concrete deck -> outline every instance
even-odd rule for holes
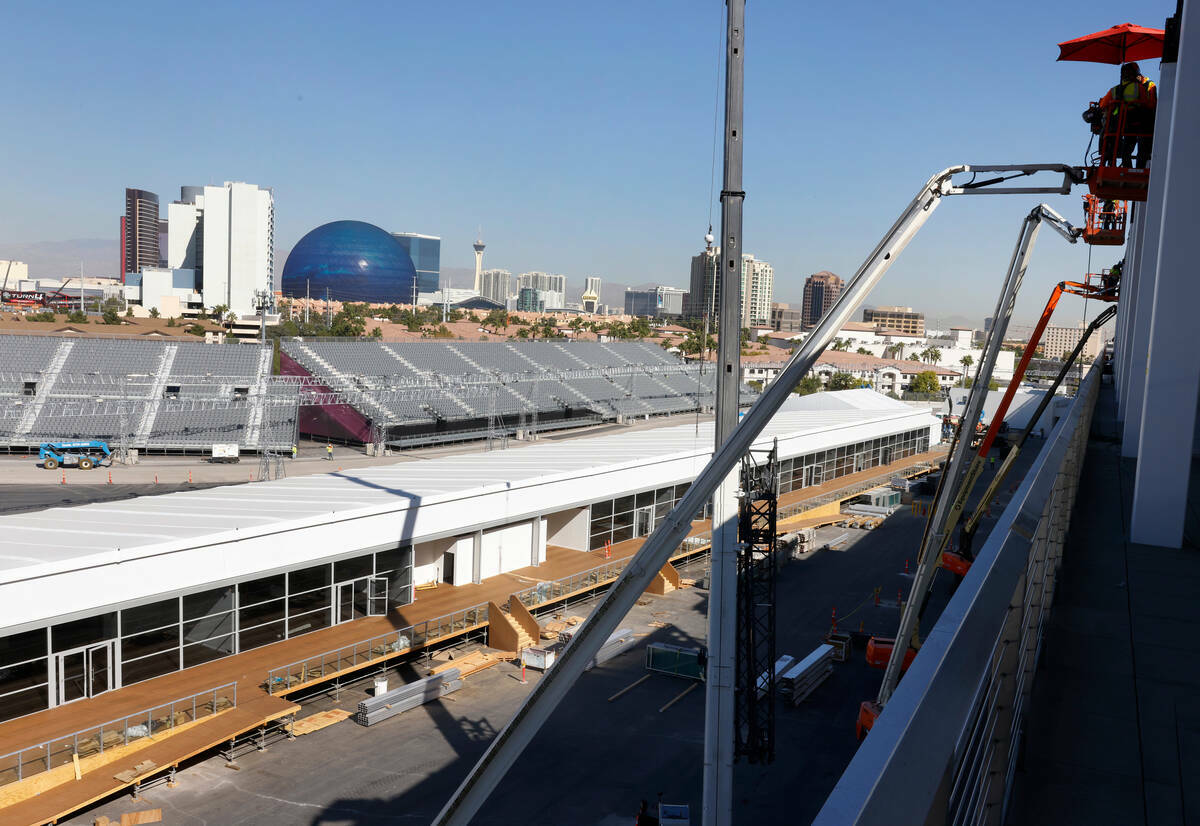
[[[1055,599],[1025,730],[1026,742],[1007,821],[1011,824],[1145,824],[1149,826],[1200,823],[1200,653],[1200,527],[1196,509],[1200,495],[1194,462],[1184,549],[1174,550],[1135,544],[1127,539],[1135,465],[1120,458],[1116,407],[1111,384],[1101,388]]]

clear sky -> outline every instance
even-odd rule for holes
[[[275,189],[277,246],[285,250],[320,222],[349,218],[443,236],[443,267],[473,267],[470,243],[482,224],[489,266],[567,273],[573,286],[592,273],[615,282],[686,285],[689,257],[701,248],[708,223],[718,41],[725,14],[721,0],[622,2],[253,3],[243,2],[6,4],[0,73],[7,81],[0,105],[0,259],[6,244],[115,236],[126,185],[156,191],[164,204],[177,197],[179,185],[244,180]],[[1174,0],[1128,3],[1099,0],[810,4],[784,0],[749,0],[746,25],[745,250],[774,263],[777,300],[798,300],[805,276],[822,268],[849,276],[930,173],[955,163],[1082,162],[1089,135],[1079,113],[1117,80],[1115,66],[1055,62],[1057,42],[1126,21],[1160,27]],[[908,304],[938,315],[989,315],[1023,215],[1036,205],[1036,196],[958,198],[943,206],[872,297],[872,303]],[[1017,315],[1032,317],[1054,281],[1084,273],[1088,251],[1044,232]],[[1079,194],[1045,199],[1075,223],[1082,219]],[[1094,266],[1112,264],[1112,249],[1095,248]],[[1156,80],[1157,60],[1142,66]]]

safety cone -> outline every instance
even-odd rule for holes
[[[188,484],[192,484],[193,481],[192,476],[192,472],[193,471],[189,470],[188,479]]]
[[[112,479],[111,471],[112,470],[108,471],[108,477],[107,484],[113,484]]]
[[[837,632],[838,627],[837,623],[836,610],[836,606],[834,606],[831,611],[831,632]]]
[[[611,541],[606,541],[604,548],[604,553],[605,559],[611,559]]]
[[[877,587],[874,591],[874,604],[877,608],[880,604],[881,587]]]
[[[909,559],[905,559],[904,573],[907,574],[909,573]]]
[[[158,478],[157,474],[155,474],[154,479],[154,484],[157,485],[158,483]]]
[[[62,473],[60,484],[62,485],[66,485],[68,483],[66,482],[65,469]]]
[[[898,588],[897,597],[897,603],[898,607],[903,608],[902,595],[902,590]]]

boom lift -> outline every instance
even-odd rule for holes
[[[1085,223],[1083,231],[1083,241],[1089,245],[1106,246],[1119,246],[1125,244],[1127,209],[1125,201],[1102,199],[1088,192],[1084,197]]]
[[[734,468],[801,379],[930,216],[946,195],[977,194],[1069,194],[1071,186],[1085,181],[1083,170],[1064,164],[955,166],[937,173],[925,183],[858,270],[807,339],[797,349],[775,381],[769,385],[708,462],[675,508],[657,525],[549,672],[544,675],[435,818],[436,826],[466,826],[513,763],[565,696],[588,662],[622,620],[691,527],[692,516],[704,507],[718,486]],[[1059,186],[996,186],[1015,178],[1031,176],[1039,172],[1058,172],[1063,176]],[[1013,293],[1006,293],[1008,299],[994,315],[1005,319],[999,337],[1003,337]],[[1031,242],[1037,227],[1028,225],[1021,246]],[[1046,212],[1065,227],[1067,223],[1046,207],[1039,207],[1034,213]],[[971,172],[972,180],[955,185],[953,176]],[[974,180],[980,172],[999,173],[996,177],[981,181]],[[1021,257],[1018,280],[1024,271],[1024,257],[1014,253],[1014,261]]]
[[[973,559],[972,548],[974,535],[979,523],[1032,431],[1078,358],[1091,335],[1116,315],[1116,306],[1110,305],[1095,318],[1081,336],[1074,350],[1065,361],[1054,381],[1046,392],[1025,429],[1010,447],[1009,451],[970,517],[962,526],[959,533],[959,552],[943,551],[943,567],[961,576],[967,572]]]
[[[898,633],[890,645],[885,639],[877,639],[869,651],[876,664],[887,656],[886,669],[877,699],[861,703],[855,730],[860,738],[873,726],[919,646],[919,621],[928,603],[934,576],[943,563],[943,552],[963,509],[971,488],[983,469],[987,449],[1001,426],[1007,408],[1057,302],[1064,291],[1099,296],[1103,288],[1069,282],[1057,285],[1002,403],[974,457],[970,458],[972,437],[967,429],[980,418],[992,373],[1032,251],[1041,223],[1047,223],[1071,244],[1083,233],[1043,203],[1028,214],[1023,223],[1022,231],[1000,294],[994,316],[996,320],[987,338],[976,377],[950,451],[949,460],[941,476],[933,510],[924,530],[909,600],[903,607]]]

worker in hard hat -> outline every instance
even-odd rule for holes
[[[1154,123],[1157,101],[1157,86],[1141,74],[1139,65],[1133,61],[1122,65],[1119,83],[1108,91],[1099,103],[1100,113],[1104,119],[1102,143],[1102,156],[1113,164],[1118,157],[1125,168],[1133,166],[1134,148],[1138,149],[1136,167],[1143,168],[1150,161]]]

